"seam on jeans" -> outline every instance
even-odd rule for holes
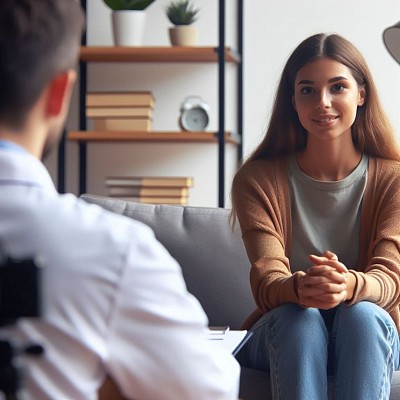
[[[275,400],[279,400],[281,397],[280,385],[279,378],[278,369],[277,354],[273,345],[272,344],[271,335],[269,335],[269,344],[268,348],[269,352],[270,374],[270,378],[272,397]],[[269,332],[273,333],[273,336],[276,336],[276,330],[273,324],[270,328]],[[273,362],[270,361],[272,357]],[[272,370],[275,372],[272,374]]]
[[[388,336],[386,339],[387,342],[390,343],[389,349],[385,361],[385,366],[383,375],[382,384],[380,390],[379,400],[382,400],[388,398],[388,396],[386,396],[386,392],[385,388],[389,387],[388,386],[388,368],[389,364],[393,359],[393,347],[395,335],[393,335],[393,328],[389,325],[385,324],[386,327],[388,332]],[[390,391],[388,394],[389,395]]]
[[[342,304],[338,306],[332,326],[331,333],[334,338],[333,349],[333,358],[332,362],[333,376],[333,384],[334,398],[337,398],[337,365],[336,348],[337,326],[339,325],[339,321],[342,313],[342,308],[345,304]]]

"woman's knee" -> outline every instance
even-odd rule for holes
[[[302,340],[303,336],[308,342],[313,338],[315,339],[320,337],[327,341],[328,333],[324,321],[318,309],[312,308],[303,308],[293,303],[289,303],[280,306],[272,310],[263,316],[262,321],[255,325],[254,329],[258,329],[257,325],[265,327],[269,333],[270,337],[283,335],[290,340],[292,336],[293,339]]]
[[[376,304],[367,301],[363,301],[350,306],[344,304],[339,307],[336,319],[335,321],[336,329],[346,331],[351,331],[353,336],[357,332],[364,335],[367,331],[370,336],[374,332],[379,333],[383,331],[386,332],[395,330],[394,324],[388,313]]]

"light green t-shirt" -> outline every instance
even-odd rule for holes
[[[309,254],[320,255],[327,250],[332,251],[338,255],[340,261],[350,269],[355,269],[357,264],[358,252],[361,206],[368,175],[368,157],[364,155],[355,170],[343,180],[329,182],[316,180],[307,175],[300,169],[295,155],[289,158],[288,168],[289,184],[291,200],[292,226],[292,246],[290,258],[292,272],[301,270],[306,271],[311,265]]]

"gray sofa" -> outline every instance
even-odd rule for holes
[[[208,316],[211,325],[228,325],[233,329],[239,329],[245,318],[254,310],[255,306],[249,285],[249,262],[238,229],[232,231],[229,221],[229,209],[157,205],[150,205],[135,203],[131,203],[121,200],[84,194],[82,198],[87,202],[97,204],[111,211],[136,219],[150,226],[158,239],[181,265],[188,290],[199,300]],[[240,396],[244,400],[267,400],[271,398],[268,375],[260,371],[242,368]],[[395,372],[392,383],[391,400],[400,399],[400,372]]]

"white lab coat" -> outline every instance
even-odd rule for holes
[[[17,258],[37,256],[44,261],[42,290],[43,302],[43,316],[37,320],[21,319],[17,329],[12,328],[12,337],[17,343],[38,342],[45,346],[45,355],[39,358],[24,357],[23,361],[28,370],[25,394],[27,399],[86,399],[96,399],[98,389],[107,373],[114,379],[123,395],[130,399],[167,400],[187,400],[238,399],[239,365],[226,350],[213,348],[206,338],[207,318],[197,300],[187,292],[180,268],[154,236],[153,232],[143,224],[106,211],[95,205],[89,205],[72,195],[58,195],[49,175],[42,163],[28,153],[0,149],[0,245],[10,255]]]

